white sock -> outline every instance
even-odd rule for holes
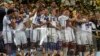
[[[64,48],[64,56],[67,56],[68,48]]]
[[[79,52],[79,56],[82,56],[82,52]]]
[[[33,50],[33,49],[31,49],[30,51],[32,54]]]
[[[16,49],[19,51],[17,52],[20,52],[20,48]]]

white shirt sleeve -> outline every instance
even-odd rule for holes
[[[24,29],[24,25],[22,21],[19,25],[18,24],[16,30],[19,31]]]
[[[27,22],[29,19],[29,15],[25,15],[27,16],[25,17],[23,22]]]
[[[8,18],[7,20],[7,17],[4,17],[4,19],[7,24],[11,24],[11,22]]]
[[[61,19],[60,21],[61,17],[58,17],[58,21],[61,25]]]
[[[68,15],[66,18],[65,16],[65,20],[69,20],[69,19]]]
[[[47,21],[43,19],[46,17],[43,15],[42,14],[40,21],[45,23]]]
[[[91,22],[92,24],[92,28],[95,29],[96,29],[96,25],[95,24]]]
[[[36,20],[35,20],[37,16],[37,11],[32,18],[32,23],[35,24],[36,24]]]
[[[51,24],[56,27],[56,21],[52,21]]]
[[[33,25],[34,24],[36,24],[36,21],[34,17],[32,20]]]

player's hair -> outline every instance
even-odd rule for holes
[[[0,55],[0,56],[4,56],[2,52]]]
[[[7,14],[10,14],[14,12],[14,9],[8,9]]]
[[[21,56],[21,55],[17,53],[16,56]]]

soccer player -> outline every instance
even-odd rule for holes
[[[4,42],[7,52],[10,52],[11,50],[11,44],[13,43],[12,38],[12,32],[11,28],[12,30],[11,26],[12,28],[11,20],[14,13],[14,10],[12,9],[8,9],[7,14],[4,16],[3,21],[3,36]]]
[[[40,36],[40,41],[39,45],[45,47],[42,49],[48,50],[48,43],[47,45],[48,40],[46,39],[48,39],[47,35],[48,35],[47,27],[49,26],[49,22],[48,9],[46,7],[43,11],[42,9],[41,20],[40,18],[41,24],[41,33],[40,31],[41,35],[40,34],[41,38]]]
[[[67,54],[68,48],[66,44],[65,45],[66,42],[65,37],[66,39],[65,34],[65,30],[67,22],[66,22],[69,18],[69,12],[70,14],[69,10],[65,9],[62,11],[61,17],[60,15],[58,18],[59,22],[61,26],[61,30],[60,31],[61,35],[60,39],[61,37],[61,41],[63,41],[63,47],[67,49],[63,49],[66,51]],[[67,55],[66,53],[65,55]]]
[[[58,47],[57,46],[58,37],[57,32],[57,28],[58,30],[57,25],[58,24],[57,17],[57,9],[56,8],[51,10],[51,15],[49,16],[50,18],[50,24],[48,28],[49,30],[48,29],[49,35],[48,33],[49,40],[50,44],[49,42],[50,46],[49,47],[51,51],[56,50],[57,50]]]
[[[25,30],[25,25],[24,25],[24,21],[23,20],[24,20],[23,13],[20,12],[18,13],[18,17],[16,18],[15,38],[14,38],[15,45],[17,46],[19,52],[20,51],[20,48],[23,49],[26,47],[26,44],[27,44],[27,38],[26,37],[24,29]],[[21,47],[22,47],[22,48]]]
[[[39,40],[40,42],[40,26],[41,28],[40,23],[41,16],[40,12],[42,11],[36,11],[34,16],[32,18],[32,30],[33,28],[32,33],[32,40],[31,38],[32,45],[35,49],[38,44],[36,44]]]

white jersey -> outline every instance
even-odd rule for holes
[[[53,26],[55,27],[50,27],[48,29],[48,33],[50,34],[48,34],[50,38],[49,41],[56,43],[58,39],[57,31],[56,28],[53,28],[56,27],[57,23],[57,17],[55,16],[50,16],[51,24]]]
[[[82,31],[83,31],[87,32],[92,33],[92,29],[96,29],[95,23],[94,25],[92,22],[86,22],[88,23],[83,23],[81,27]]]
[[[24,22],[25,22],[29,21],[29,15],[25,15],[25,17],[23,21]]]
[[[3,19],[3,31],[11,31],[11,27],[8,25],[11,24],[11,21],[10,21],[8,16],[6,14]]]
[[[37,28],[33,29],[31,33],[32,35],[31,34],[32,38],[31,36],[31,42],[35,42],[39,40],[40,40],[40,28]],[[38,21],[40,20],[40,16],[37,16],[37,12],[32,18],[32,25],[35,24],[35,25],[39,25],[39,22]]]
[[[23,31],[24,29],[24,24],[25,23],[21,22],[17,24],[16,25],[16,31]]]
[[[93,44],[92,33],[92,29],[95,29],[96,28],[94,24],[91,22],[86,22],[88,23],[83,23],[81,27],[82,30],[81,37],[85,39],[84,40],[83,44]]]
[[[93,44],[92,33],[92,31],[93,27],[95,29],[96,28],[94,24],[91,22],[85,22],[87,23],[82,23],[80,27],[80,30],[77,31],[77,43],[80,44],[84,44],[82,45],[87,44]]]
[[[58,17],[58,20],[61,25],[61,26],[66,27],[66,20],[70,19],[69,18],[68,16],[62,15]]]
[[[44,23],[46,23],[46,21],[50,20],[50,16],[41,15],[41,17],[40,21]],[[47,25],[43,25],[42,27],[47,27]]]
[[[65,32],[65,41],[68,42],[73,42],[71,41],[75,42],[75,38],[74,31],[71,27],[66,27]]]
[[[22,20],[21,22],[17,23],[16,23],[15,36],[14,41],[16,45],[17,47],[17,45],[26,44],[27,43],[27,39],[24,31],[24,24]]]
[[[2,31],[4,42],[5,44],[10,43],[12,43],[12,39],[11,28],[9,25],[10,23],[11,25],[11,21],[10,21],[8,16],[6,14],[3,19],[3,33]]]
[[[41,37],[39,45],[42,45],[44,43],[42,42],[47,42],[47,36],[48,34],[47,25],[43,25],[42,27],[41,25],[41,35],[40,39]],[[49,16],[41,15],[41,17],[40,21],[44,23],[47,23],[45,22],[49,20]]]
[[[30,24],[29,19],[30,21],[29,16],[30,15],[25,15],[23,22],[24,23],[28,24],[27,25],[25,31],[25,33],[28,39],[30,36],[30,29],[32,28],[29,28]],[[28,26],[28,27],[27,28],[27,26]]]
[[[41,17],[39,16],[34,17],[36,18],[32,17],[33,18],[32,23],[36,25],[39,25],[39,22],[37,21],[39,21]]]
[[[31,16],[31,19],[29,19],[33,22],[32,23],[36,24],[36,23],[37,11],[32,18]]]
[[[56,27],[57,23],[58,23],[57,18],[56,16],[52,16],[50,17],[51,23],[52,25]]]
[[[60,26],[66,28],[66,20],[70,19],[69,18],[68,16],[62,15],[58,17],[59,24],[62,25]],[[60,30],[62,31],[58,31],[59,33],[58,32],[59,35],[59,39],[62,40],[60,41],[65,40],[65,29]]]

